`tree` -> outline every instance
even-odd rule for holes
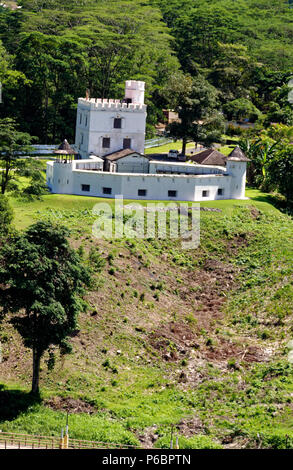
[[[249,55],[246,47],[238,44],[225,44],[219,43],[218,46],[219,52],[219,56],[213,63],[212,71],[209,75],[209,77],[212,81],[213,85],[221,91],[221,98],[223,102],[232,101],[239,98],[246,98],[250,96],[250,89],[252,89],[253,83],[253,72],[257,64],[253,61]]]
[[[293,177],[293,150],[292,145],[288,145],[282,147],[274,156],[269,162],[267,170],[268,176],[270,182],[281,194],[285,196],[288,202],[293,202],[293,183],[292,185]]]
[[[11,322],[22,337],[25,346],[32,349],[33,357],[32,393],[39,393],[39,380],[40,362],[44,352],[54,345],[60,348],[61,352],[65,353],[71,350],[67,339],[73,335],[77,325],[78,314],[83,308],[81,297],[84,293],[85,286],[89,286],[91,281],[91,274],[89,269],[83,265],[77,252],[71,248],[67,239],[68,233],[66,228],[47,222],[37,222],[25,231],[10,238],[9,243],[2,247],[0,251],[0,312],[3,316],[9,312],[11,313]]]
[[[187,140],[192,139],[195,143],[199,143],[209,145],[213,142],[220,140],[221,134],[224,130],[223,119],[217,108],[218,104],[218,92],[203,76],[199,75],[194,78],[188,75],[183,75],[178,73],[173,76],[164,91],[166,98],[174,109],[178,114],[180,121],[171,123],[168,127],[169,134],[176,138],[182,138],[182,154],[185,156]]]
[[[0,181],[1,193],[4,195],[7,189],[14,189],[17,177],[26,166],[26,162],[22,157],[24,152],[29,152],[32,150],[31,143],[34,138],[27,133],[18,131],[15,121],[9,118],[0,120],[0,166],[2,171],[0,171]]]
[[[79,2],[68,0],[63,2],[34,0],[23,1],[22,33],[16,39],[14,55],[14,67],[23,72],[29,81],[16,89],[6,90],[5,115],[15,116],[22,125],[22,130],[39,137],[42,143],[54,143],[65,138],[73,140],[76,115],[76,105],[78,97],[85,96],[86,89],[90,90],[90,96],[108,98],[123,98],[124,81],[130,78],[147,81],[146,99],[156,102],[151,95],[167,81],[168,75],[178,68],[178,61],[172,52],[170,45],[171,40],[168,29],[162,20],[160,10],[141,0],[109,0],[105,2],[86,0]],[[157,114],[148,112],[148,122],[152,124],[152,115]]]
[[[261,136],[250,141],[247,139],[243,139],[239,142],[239,146],[246,156],[251,160],[249,165],[248,172],[249,179],[251,184],[255,184],[259,187],[264,190],[268,190],[269,189],[268,185],[270,180],[268,173],[268,169],[270,162],[278,151],[279,142],[273,140],[265,136],[261,135]]]
[[[13,212],[6,197],[4,195],[0,194],[0,238],[4,235],[8,234],[13,217]]]
[[[250,122],[254,122],[261,117],[261,113],[254,105],[251,101],[245,98],[240,98],[229,102],[224,105],[223,109],[229,120],[235,119],[238,120],[249,119]]]

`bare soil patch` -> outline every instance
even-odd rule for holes
[[[96,407],[80,399],[76,399],[68,397],[69,398],[63,397],[57,397],[59,396],[48,399],[44,403],[44,405],[56,411],[64,411],[72,413],[85,413],[92,414],[98,411]]]
[[[205,354],[206,359],[214,361],[215,360],[228,360],[232,358],[240,362],[245,362],[249,363],[258,362],[263,362],[265,359],[265,355],[263,351],[259,348],[255,346],[248,346],[236,344],[234,342],[221,338],[216,346],[211,347],[206,349]]]

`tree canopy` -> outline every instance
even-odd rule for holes
[[[129,78],[147,81],[146,100],[148,107],[147,129],[149,133],[160,118],[162,105],[171,106],[162,99],[161,91],[178,70],[193,77],[201,73],[219,92],[219,112],[227,103],[246,98],[265,116],[265,125],[278,121],[290,126],[293,121],[292,106],[287,102],[286,89],[292,72],[293,54],[293,10],[286,0],[159,0],[84,0],[80,2],[69,0],[63,2],[36,0],[21,0],[22,9],[12,10],[0,6],[0,80],[3,84],[3,104],[0,108],[0,118],[13,117],[19,122],[22,131],[38,136],[41,143],[55,143],[66,138],[73,141],[74,135],[77,99],[89,89],[92,96],[118,98],[123,96],[124,81]]]
[[[33,355],[33,367],[32,392],[39,393],[39,379],[40,361],[45,351],[51,346],[58,346],[62,352],[67,352],[71,349],[67,339],[73,335],[77,327],[78,314],[84,308],[80,298],[84,292],[84,287],[90,284],[91,277],[89,269],[82,263],[78,254],[70,247],[67,237],[69,232],[62,226],[54,225],[50,222],[37,222],[22,233],[15,234],[10,237],[9,242],[3,245],[0,250],[0,316],[11,314],[10,321],[21,335],[25,346],[32,349]]]
[[[23,159],[23,153],[31,151],[31,143],[34,138],[27,133],[18,130],[15,121],[10,118],[0,119],[0,164],[1,168],[0,175],[0,183],[1,193],[4,194],[8,190],[17,189],[17,178],[25,169],[28,165],[29,162]]]

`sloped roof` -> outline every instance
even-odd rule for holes
[[[55,155],[56,154],[73,155],[78,153],[71,147],[66,139],[64,139],[64,140],[60,145],[58,148],[59,149],[54,150]]]
[[[241,161],[247,162],[250,161],[243,152],[240,148],[239,146],[236,146],[232,152],[228,155],[228,160]]]
[[[135,154],[147,158],[145,159],[150,159],[145,155],[141,154],[131,149],[121,149],[121,150],[114,152],[113,152],[109,154],[104,157],[107,160],[112,161],[116,161],[127,156]]]
[[[211,165],[224,166],[226,165],[227,157],[218,151],[214,149],[207,149],[200,152],[190,156],[188,156],[188,159],[193,161],[199,164],[206,165]]]

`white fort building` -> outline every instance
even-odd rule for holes
[[[198,201],[221,199],[245,199],[246,167],[248,160],[238,147],[227,157],[212,149],[208,149],[193,155],[191,163],[168,159],[168,155],[144,155],[146,108],[144,101],[144,82],[131,80],[125,84],[125,95],[124,100],[83,98],[78,99],[75,146],[73,150],[65,140],[56,152],[58,159],[47,162],[47,183],[52,193],[83,195],[101,197],[113,197],[120,194],[127,199],[165,200]]]

